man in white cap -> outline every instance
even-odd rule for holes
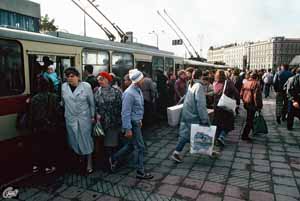
[[[142,122],[144,111],[144,102],[143,95],[141,89],[144,79],[143,73],[136,69],[129,70],[129,77],[132,83],[124,92],[122,98],[122,127],[125,132],[125,136],[129,139],[128,143],[109,159],[111,170],[114,171],[118,160],[122,155],[133,149],[134,151],[134,159],[137,170],[136,174],[136,178],[143,179],[152,179],[153,177],[150,173],[145,173],[144,166],[144,151],[145,147],[143,139],[141,130]]]

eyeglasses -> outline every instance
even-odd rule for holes
[[[65,76],[68,78],[72,78],[76,76],[75,75],[71,74]]]
[[[96,79],[99,81],[103,81],[105,79],[101,76],[100,76]]]

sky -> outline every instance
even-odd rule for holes
[[[176,35],[156,12],[163,13],[163,9],[165,9],[187,36],[195,48],[203,57],[207,57],[207,51],[210,46],[218,46],[231,43],[241,43],[247,41],[259,41],[266,40],[275,36],[283,36],[287,37],[300,38],[300,28],[299,24],[300,10],[300,0],[95,0],[95,4],[99,5],[98,7],[110,20],[118,25],[125,32],[132,31],[134,36],[134,41],[151,45],[156,46],[157,35],[149,33],[155,31],[158,36],[158,45],[160,49],[174,52],[177,56],[184,56],[187,54],[183,45],[179,46],[172,46],[172,39],[180,39]],[[50,18],[54,18],[59,30],[71,33],[83,35],[84,31],[84,13],[70,0],[30,0],[41,4],[41,15],[48,14]],[[74,0],[82,4],[86,9],[98,22],[106,27],[117,36],[116,32],[99,13],[88,4],[86,0]],[[87,24],[86,28],[88,36],[105,39],[107,39],[105,35],[97,25],[92,20],[87,17],[86,20]]]

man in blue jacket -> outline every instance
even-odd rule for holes
[[[290,70],[289,72],[289,67],[287,64],[283,64],[282,66],[281,64],[281,70],[275,74],[273,82],[273,86],[276,93],[276,120],[279,125],[281,122],[281,117],[283,121],[286,120],[287,108],[287,97],[286,93],[283,89],[283,87],[286,82],[289,78],[293,76],[292,72]]]
[[[111,170],[114,171],[118,160],[126,153],[130,150],[134,149],[134,159],[137,170],[136,173],[136,178],[143,179],[152,179],[153,177],[150,173],[145,173],[144,166],[144,151],[145,147],[144,143],[141,129],[142,125],[142,121],[144,113],[144,102],[143,95],[141,89],[144,80],[143,73],[137,70],[138,69],[134,69],[129,71],[129,77],[132,83],[124,92],[122,98],[122,127],[125,132],[125,137],[129,139],[129,142],[110,158],[109,159]]]

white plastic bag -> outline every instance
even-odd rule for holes
[[[226,79],[224,86],[222,96],[221,96],[217,105],[217,106],[233,112],[235,111],[236,105],[236,100],[233,99],[225,95],[225,93],[224,93],[226,88],[227,82],[227,81]]]
[[[168,107],[167,110],[168,124],[171,126],[177,126],[179,124],[181,113],[183,106],[183,104],[179,104],[181,105],[177,105],[170,107]]]
[[[190,147],[190,153],[193,154],[202,154],[212,156],[214,144],[216,130],[216,126],[202,126],[198,124],[192,124],[191,127]]]

